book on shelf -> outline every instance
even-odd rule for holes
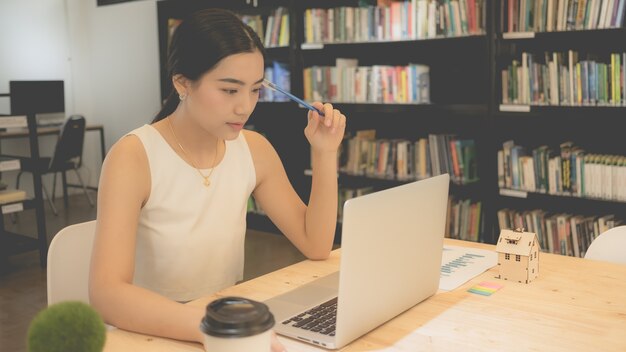
[[[429,66],[411,63],[407,66],[390,66],[386,65],[358,66],[358,59],[342,58],[336,58],[336,66],[311,66],[303,70],[304,94],[305,100],[328,101],[343,103],[355,103],[426,104],[430,103],[430,89]]]
[[[450,134],[444,134],[438,135],[432,134],[414,141],[403,139],[376,139],[374,135],[370,134],[366,136],[361,135],[345,139],[341,149],[340,162],[340,170],[348,174],[361,175],[374,178],[391,179],[406,181],[421,179],[446,173],[450,175],[454,183],[461,184],[475,182],[478,178],[475,142],[471,139],[462,139]]]
[[[538,209],[523,211],[508,209],[502,209],[497,212],[498,224],[500,229],[506,229],[523,228],[527,231],[536,233],[538,237],[542,251],[549,253],[580,257],[584,257],[586,251],[594,239],[611,228],[622,224],[623,219],[618,219],[613,215],[589,216],[559,213],[549,213],[544,210]]]
[[[326,9],[318,8],[310,8],[305,10],[304,19],[304,43],[334,43],[413,40],[481,34],[485,33],[486,0],[446,0],[442,1],[424,0],[411,0],[409,1],[393,1],[375,6],[347,7],[339,7]]]
[[[469,199],[456,199],[453,197],[449,197],[448,202],[448,207],[446,223],[445,237],[476,242],[480,240],[480,233],[482,233],[482,203],[479,201],[474,202]]]
[[[290,41],[290,22],[288,9],[285,7],[278,7],[267,17],[266,26],[264,37],[259,36],[263,40],[264,46],[268,48],[282,46],[288,46]]]
[[[502,31],[510,33],[517,32],[541,32],[585,30],[612,28],[619,28],[623,26],[625,0],[503,0],[501,4],[500,23]]]
[[[498,152],[498,180],[501,188],[558,195],[567,195],[579,197],[626,202],[626,156],[587,153],[570,141],[561,143],[557,151],[544,145],[534,148],[530,154],[522,147],[510,140],[503,143],[503,149]]]
[[[27,198],[27,194],[24,190],[16,189],[3,189],[5,190],[0,190],[0,204],[2,204],[20,201],[24,200]]]
[[[240,15],[242,22],[251,27],[257,34],[261,40],[264,40],[265,36],[264,22],[263,21],[262,16],[258,14],[254,15],[247,14],[244,14]]]
[[[374,191],[373,187],[369,186],[356,188],[346,187],[340,184],[338,195],[338,220],[340,221],[343,216],[343,206],[346,201],[350,199],[368,194]]]
[[[604,63],[592,55],[587,55],[587,59],[582,59],[578,52],[571,50],[561,53],[546,53],[542,56],[524,52],[520,61],[514,59],[509,66],[501,71],[502,91],[502,104],[558,105],[581,106],[626,106],[626,78],[624,74],[624,69],[626,62],[626,52],[610,54],[608,62]]]
[[[288,64],[276,61],[274,61],[265,67],[265,78],[269,80],[281,88],[287,91],[291,91],[291,81],[289,68]],[[282,93],[278,93],[271,89],[262,87],[260,92],[259,101],[264,102],[282,102],[289,101],[288,97]]]
[[[167,21],[167,45],[168,51],[171,44],[172,39],[176,29],[182,22],[182,19],[170,18]]]
[[[287,8],[283,7],[278,7],[270,13],[264,24],[263,16],[259,15],[242,14],[238,14],[239,18],[256,32],[266,48],[289,45],[290,37],[289,14]],[[167,42],[169,47],[173,36],[176,29],[183,20],[176,18],[169,18],[167,21]]]
[[[255,199],[253,196],[250,196],[248,200],[247,207],[247,212],[250,213],[265,215],[265,213],[260,206],[260,205]]]

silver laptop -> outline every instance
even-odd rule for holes
[[[449,176],[445,174],[427,179],[369,194],[346,201],[343,212],[341,260],[339,272],[321,278],[265,302],[270,308],[276,319],[275,331],[280,334],[330,349],[339,349],[437,292],[439,283],[449,183]]]

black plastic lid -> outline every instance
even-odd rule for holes
[[[265,304],[245,298],[237,297],[225,297],[213,301],[207,305],[205,315],[201,322],[200,327],[201,331],[208,335],[217,337],[230,338],[244,337],[256,335],[264,332],[270,329],[274,326],[274,317]]]

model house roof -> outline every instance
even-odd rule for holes
[[[517,255],[530,256],[533,242],[537,240],[535,233],[525,232],[520,232],[504,229],[506,230],[502,230],[495,250],[500,253],[507,253]]]

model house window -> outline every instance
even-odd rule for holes
[[[506,253],[508,254],[505,254],[505,260],[510,260],[510,254]]]
[[[519,262],[521,261],[521,256],[520,255],[516,255],[516,261]]]

